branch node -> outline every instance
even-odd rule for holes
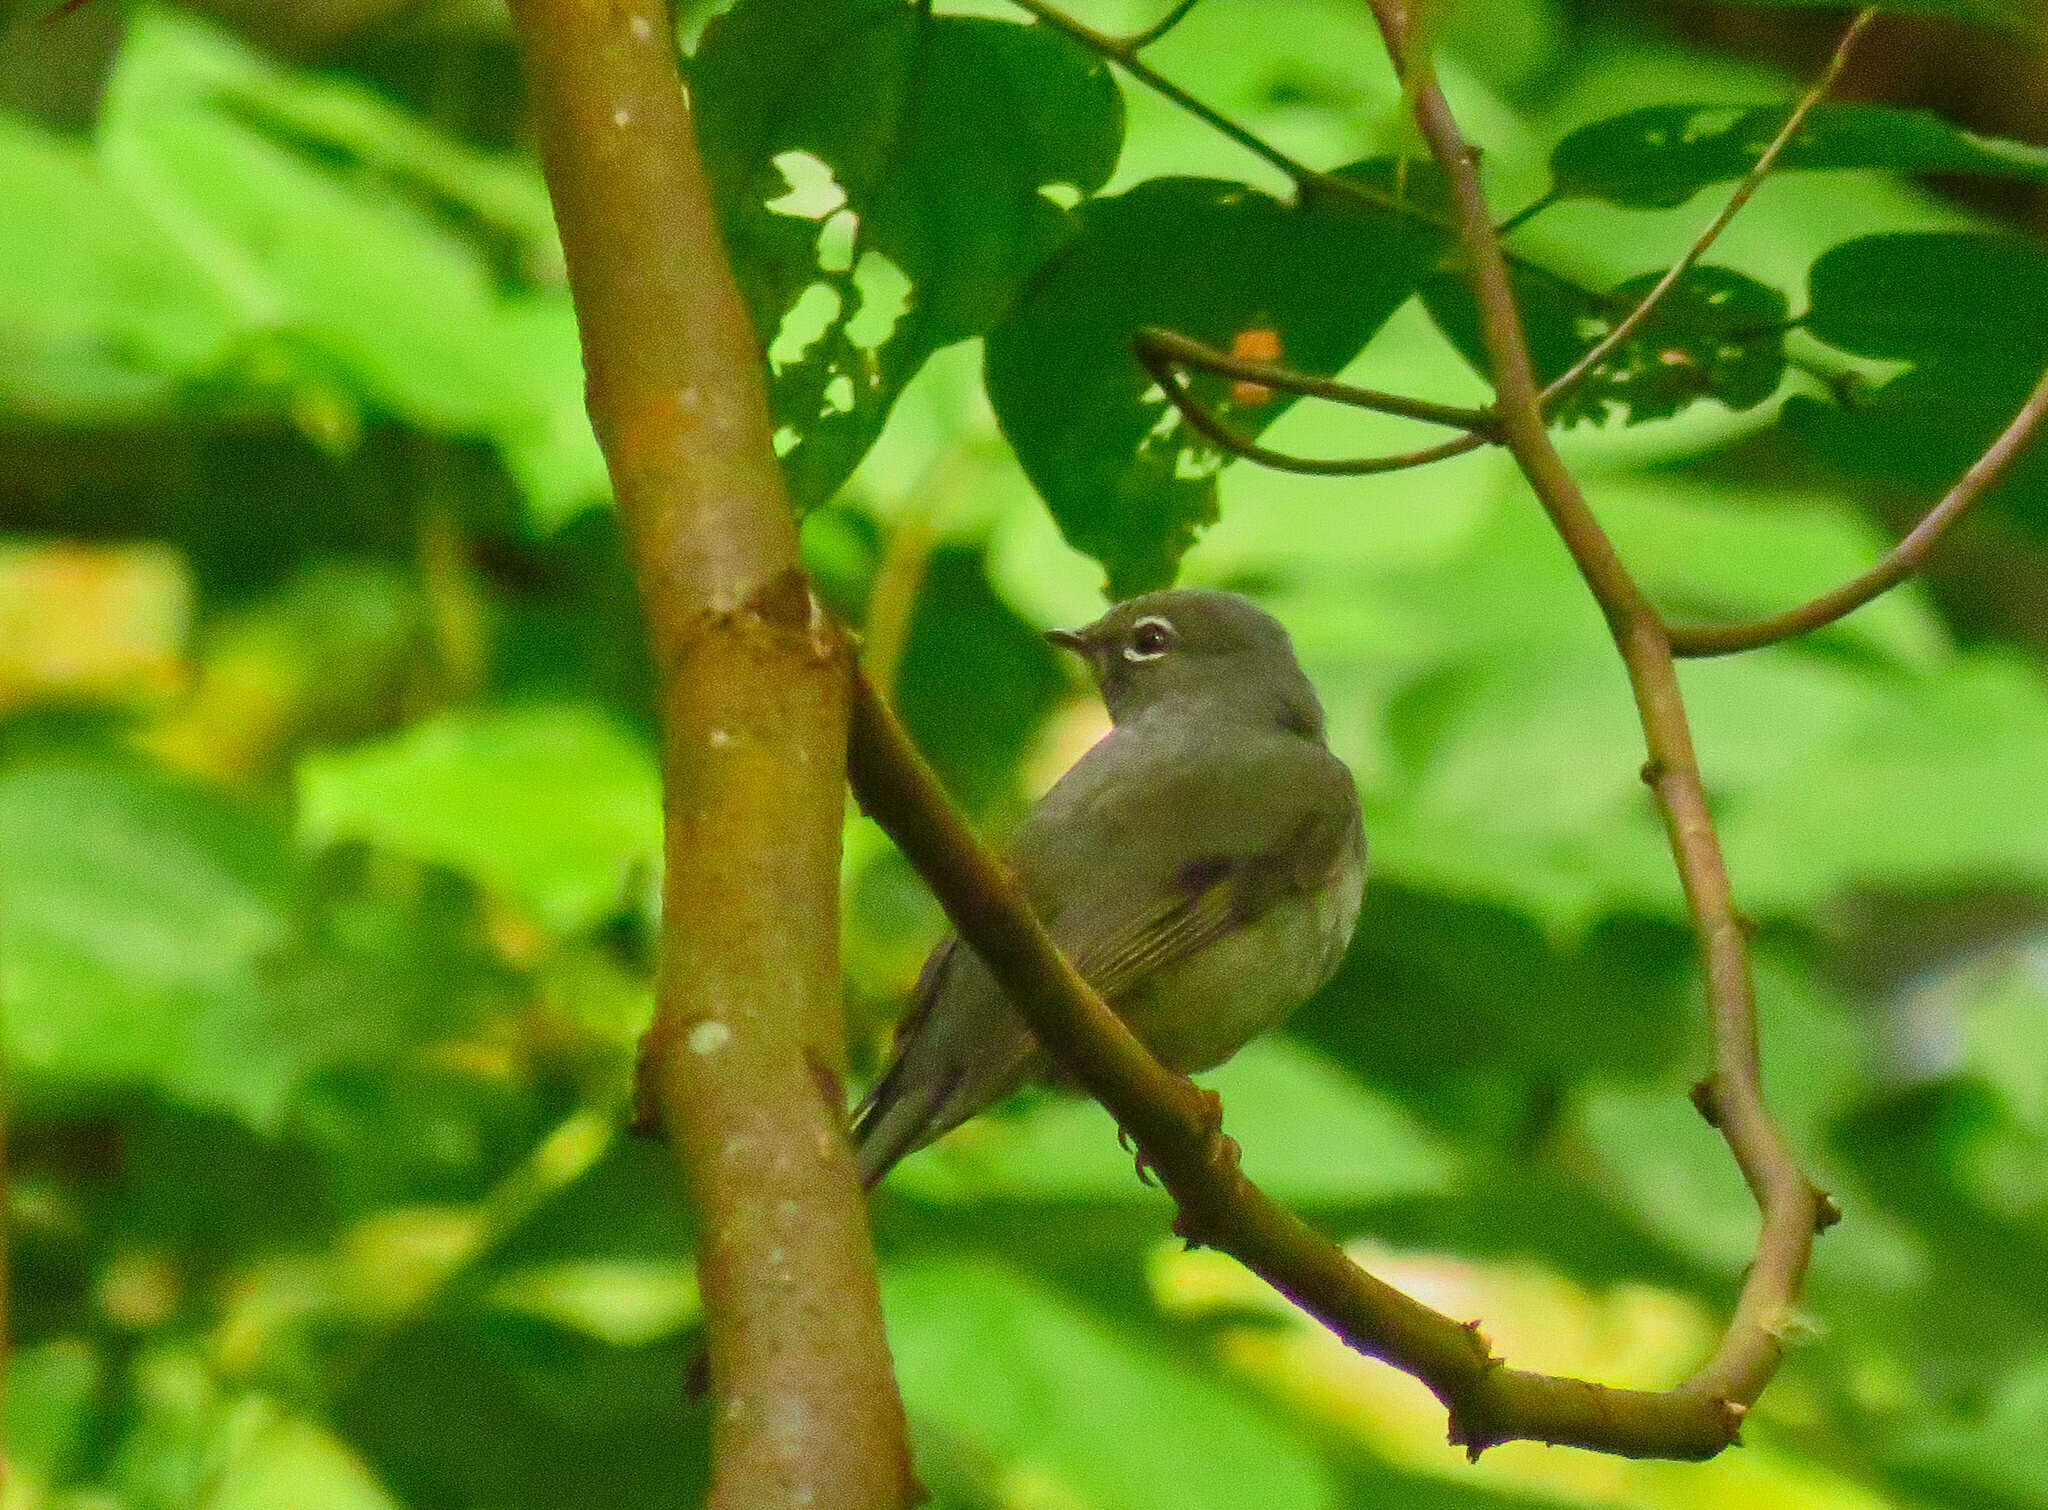
[[[1654,789],[1666,773],[1666,768],[1662,760],[1652,757],[1644,762],[1639,771],[1640,778],[1645,785]]]
[[[1750,1410],[1750,1406],[1739,1401],[1725,1399],[1719,1402],[1723,1425],[1729,1446],[1743,1446],[1741,1428]]]
[[[1718,1084],[1715,1076],[1709,1075],[1694,1083],[1689,1091],[1689,1097],[1698,1113],[1709,1126],[1718,1129],[1721,1125],[1721,1115],[1718,1102]]]
[[[1816,1190],[1815,1234],[1824,1233],[1842,1220],[1844,1214],[1839,1204],[1830,1193]]]
[[[667,1017],[657,1014],[639,1039],[635,1057],[631,1114],[627,1129],[632,1136],[660,1141],[665,1137],[661,1108],[661,1067],[665,1057],[672,1024]]]

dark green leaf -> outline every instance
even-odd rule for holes
[[[1338,372],[1408,297],[1441,243],[1438,233],[1404,215],[1327,199],[1289,206],[1241,184],[1201,179],[1156,179],[1084,209],[1082,233],[1047,266],[1007,321],[989,334],[987,384],[1003,430],[1070,543],[1104,564],[1113,596],[1125,596],[1172,582],[1181,555],[1216,514],[1216,475],[1225,458],[1184,424],[1132,353],[1131,339],[1142,326],[1162,326],[1225,350],[1253,331],[1295,369],[1316,374]],[[1246,394],[1226,381],[1200,378],[1192,383],[1196,395],[1239,433],[1254,437],[1291,405],[1287,395]]]
[[[1834,247],[1812,266],[1807,330],[1855,356],[1914,363],[1870,395],[1854,394],[1832,407],[1809,397],[1786,403],[1787,428],[1851,475],[1882,477],[1919,489],[1938,490],[1953,482],[2007,423],[2048,362],[2048,324],[2033,316],[2048,305],[2048,252],[2018,236],[1945,232],[1869,236]],[[2008,511],[2035,532],[2048,532],[2048,459],[2037,446],[2022,459],[1987,504]]]
[[[1776,106],[1745,110],[1705,105],[1661,105],[1635,110],[1581,127],[1559,141],[1550,158],[1554,197],[1601,199],[1625,208],[1670,208],[1683,204],[1705,186],[1742,177],[1782,129],[1791,107]],[[1818,105],[1776,160],[1775,169],[1883,169],[1912,174],[1979,174],[2048,183],[2048,148],[1970,133],[1929,112],[1869,104]]]
[[[1017,769],[1027,744],[1067,684],[1057,652],[989,588],[981,552],[951,546],[934,552],[922,584],[899,670],[898,704],[903,720],[957,799],[976,813],[1017,798]]]
[[[2048,324],[2034,317],[2048,305],[2048,252],[2025,238],[1987,233],[1929,232],[1867,236],[1836,246],[1815,262],[1810,273],[1807,330],[1826,342],[1859,356],[1921,363],[1950,362],[1979,370],[1992,363],[2034,365],[2037,354],[2048,349]]]
[[[900,0],[747,0],[709,25],[689,71],[705,154],[726,235],[772,369],[771,403],[794,500],[805,511],[834,493],[878,435],[897,395],[933,351],[981,332],[1004,313],[1027,276],[1072,230],[1061,195],[1085,196],[1101,186],[1115,164],[1122,138],[1121,98],[1105,64],[1056,32],[983,18],[923,15]]]

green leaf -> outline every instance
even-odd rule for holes
[[[977,1467],[978,1491],[996,1503],[1113,1506],[1121,1510],[1321,1510],[1337,1501],[1330,1472],[1313,1449],[1255,1405],[1188,1363],[1073,1309],[1054,1294],[1006,1270],[958,1261],[931,1260],[887,1267],[882,1283],[899,1377],[925,1458],[943,1449]]]
[[[1008,319],[989,335],[987,388],[1005,434],[1070,544],[1104,564],[1112,597],[1168,585],[1199,530],[1216,519],[1216,475],[1226,458],[1184,423],[1131,352],[1132,337],[1143,326],[1163,326],[1226,351],[1249,332],[1301,372],[1338,372],[1408,297],[1441,243],[1440,233],[1407,217],[1327,198],[1289,206],[1236,182],[1176,178],[1146,181],[1126,194],[1086,205],[1080,235],[1049,263]],[[1252,393],[1205,375],[1191,382],[1194,394],[1237,432],[1253,438],[1292,404],[1288,395]]]
[[[1833,247],[1811,268],[1808,331],[1854,356],[1913,363],[1869,395],[1853,393],[1836,405],[1797,395],[1787,401],[1782,419],[1788,431],[1853,476],[1875,477],[1937,492],[1949,486],[2007,424],[2048,363],[2048,325],[2016,314],[2048,303],[2048,252],[2023,237],[1966,232],[1871,235]],[[2035,534],[2048,534],[2048,453],[2037,445],[2026,452],[1982,507],[2004,510]]]
[[[76,1339],[65,1339],[16,1349],[8,1361],[4,1444],[10,1473],[49,1487],[68,1482],[88,1446],[105,1380],[101,1358],[89,1343]]]
[[[1754,407],[1776,392],[1785,372],[1784,332],[1787,304],[1784,294],[1732,269],[1705,264],[1688,270],[1660,301],[1647,320],[1548,412],[1558,423],[1603,422],[1618,411],[1627,424],[1670,418],[1702,398],[1712,398],[1737,411]],[[1649,272],[1626,280],[1597,295],[1528,268],[1511,272],[1537,377],[1544,384],[1563,374],[1620,322],[1663,275]],[[1463,279],[1441,274],[1424,283],[1423,296],[1431,315],[1462,354],[1481,372],[1489,370],[1476,305]]]
[[[210,1450],[216,1465],[209,1490],[198,1503],[198,1510],[271,1510],[288,1504],[295,1510],[401,1510],[397,1503],[353,1451],[324,1427],[263,1397],[248,1397],[225,1411]]]
[[[20,766],[0,777],[0,871],[7,876],[7,906],[0,910],[0,986],[8,1003],[5,1030],[9,1060],[30,1083],[72,1088],[123,1082],[158,1085],[199,1105],[230,1109],[260,1124],[274,1119],[305,1069],[320,1058],[325,1044],[264,991],[263,962],[289,940],[289,853],[279,836],[255,814],[139,771],[52,761]]]
[[[1003,314],[1033,269],[1072,232],[1064,196],[1086,197],[1107,180],[1122,142],[1121,98],[1104,62],[1047,28],[974,17],[936,16],[895,0],[744,0],[708,25],[690,68],[693,106],[728,245],[772,368],[771,405],[794,500],[801,511],[823,502],[839,487],[878,435],[899,392],[933,351],[984,331]]]
[[[233,328],[233,313],[175,241],[151,221],[136,198],[104,179],[90,154],[75,144],[8,116],[0,114],[0,182],[5,184],[11,211],[0,220],[0,398],[11,410],[58,419],[163,401],[168,386],[167,373],[203,365],[216,357]]]
[[[1624,208],[1657,209],[1681,206],[1703,187],[1743,177],[1783,127],[1791,107],[1777,106],[1743,110],[1707,105],[1659,105],[1631,111],[1576,129],[1557,144],[1550,157],[1554,198],[1598,198]],[[1882,169],[1911,174],[1974,174],[2048,183],[2048,148],[1967,132],[1930,112],[1870,104],[1817,105],[1777,159],[1773,171],[1804,169]]]
[[[205,379],[236,398],[282,399],[298,413],[359,401],[437,433],[486,437],[505,452],[549,523],[604,495],[604,474],[589,427],[565,416],[581,400],[581,369],[543,189],[531,163],[466,150],[356,87],[288,72],[202,24],[168,11],[140,11],[110,82],[100,126],[98,167],[119,234],[163,242],[160,262],[177,271],[180,300],[212,314],[202,333],[159,361],[175,378]],[[510,301],[498,285],[500,264],[545,287]],[[555,318],[535,322],[534,304],[552,305]]]
[[[1908,1424],[1895,1451],[1898,1464],[1917,1474],[1926,1474],[2014,1506],[2048,1502],[2048,1464],[2042,1460],[2039,1444],[2048,1438],[2048,1358],[2035,1357],[2020,1365],[1999,1382],[1987,1406],[1973,1419],[1940,1419]]]
[[[1921,232],[1867,236],[1834,247],[1812,266],[1806,329],[1824,341],[1859,356],[1922,363],[1955,363],[1974,371],[2015,360],[2033,368],[2038,354],[2048,350],[2048,327],[2016,314],[2048,305],[2048,251],[2019,236],[1964,232]]]
[[[530,907],[542,922],[561,933],[590,925],[619,905],[635,876],[658,864],[662,835],[659,774],[649,750],[596,711],[575,705],[542,705],[511,710],[455,712],[418,724],[387,740],[309,756],[299,770],[300,832],[317,844],[360,838],[416,859],[449,866]]]
[[[1722,831],[1730,867],[1748,908],[1792,912],[1856,888],[1921,889],[1988,881],[2039,887],[2048,881],[2048,737],[2048,693],[2035,666],[1987,652],[1961,657],[1937,675],[1893,685],[1830,733],[1823,747],[1727,804]]]

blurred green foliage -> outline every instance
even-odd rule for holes
[[[648,1016],[659,824],[647,663],[581,386],[572,317],[502,17],[492,7],[415,7],[294,63],[190,12],[92,5],[9,37],[58,50],[86,24],[112,28],[87,126],[0,109],[0,983],[9,1074],[7,1510],[674,1506],[702,1487],[706,1416],[680,1394],[698,1318],[689,1212],[667,1153],[623,1134],[632,1042]],[[1034,631],[1171,576],[1255,593],[1291,626],[1365,797],[1376,872],[1351,958],[1289,1028],[1216,1075],[1251,1173],[1402,1283],[1484,1323],[1516,1363],[1660,1385],[1697,1360],[1741,1276],[1754,1226],[1739,1176],[1683,1095],[1701,1060],[1700,986],[1625,684],[1597,613],[1510,466],[1484,451],[1424,471],[1334,482],[1221,465],[1127,356],[1133,326],[1159,322],[1226,347],[1249,333],[1303,367],[1458,404],[1480,399],[1470,312],[1365,11],[1345,0],[1206,0],[1147,57],[1204,100],[1352,186],[1296,205],[1275,170],[1001,5],[929,16],[889,0],[746,1],[687,28],[707,157],[757,321],[812,565],[961,801],[995,834],[1098,732],[1099,712]],[[1769,1087],[1792,1138],[1849,1213],[1822,1244],[1788,1364],[1732,1453],[1707,1466],[1630,1464],[1520,1444],[1467,1468],[1411,1382],[1348,1355],[1225,1259],[1181,1252],[1096,1108],[1040,1095],[910,1161],[873,1200],[888,1311],[924,1479],[940,1506],[1042,1510],[1274,1507],[2048,1507],[2048,617],[2048,462],[2035,458],[1915,583],[1805,643],[1684,669],[1707,778],[1755,941]],[[2002,424],[2048,353],[2048,264],[2039,245],[1934,198],[1911,174],[2042,180],[2043,152],[1899,109],[1828,107],[1699,273],[1575,400],[1562,441],[1623,553],[1675,615],[1767,613],[1856,571]],[[1439,68],[1504,211],[1543,202],[1511,237],[1538,365],[1569,366],[1679,250],[1780,119],[1792,80],[1670,39],[1659,15],[1541,0],[1466,0],[1446,17]],[[845,860],[847,1002],[859,1068],[873,1068],[940,915],[885,838],[851,818]],[[1198,381],[1241,433],[1312,456],[1402,450],[1440,431]],[[2024,26],[2026,6],[1963,0],[1912,8]],[[1156,8],[1097,0],[1091,23],[1135,28]]]

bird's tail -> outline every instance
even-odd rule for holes
[[[863,1188],[872,1189],[900,1160],[935,1137],[938,1113],[954,1089],[955,1077],[906,1073],[911,1056],[899,1058],[869,1092],[853,1114],[853,1139]]]

